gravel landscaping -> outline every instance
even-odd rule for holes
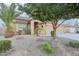
[[[48,56],[79,56],[79,49],[70,47],[71,46],[68,46],[64,43],[65,41],[61,39],[59,39],[53,40],[52,37],[39,37],[27,35],[23,35],[21,36],[15,36],[12,38],[9,39],[12,41],[12,49],[11,49],[5,53],[0,53],[1,56],[47,56],[49,55],[45,53],[41,48],[41,44],[43,44],[43,43],[48,41],[48,42],[52,43],[52,47],[54,48],[54,52]]]

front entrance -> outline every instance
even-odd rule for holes
[[[44,28],[42,23],[36,22],[34,22],[34,34],[37,35],[42,35],[43,33]]]

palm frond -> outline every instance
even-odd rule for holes
[[[16,12],[15,13],[16,6],[13,2],[10,6],[8,6],[3,3],[0,5],[1,6],[0,13],[0,18],[3,20],[7,27],[11,25],[12,20],[18,16],[19,16],[20,13]]]

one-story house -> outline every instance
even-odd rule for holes
[[[51,22],[48,22],[45,24],[42,22],[38,20],[33,20],[32,18],[20,17],[16,17],[18,18],[14,19],[12,25],[13,23],[13,27],[15,30],[15,34],[18,35],[16,34],[22,35],[20,34],[25,35],[35,35],[37,32],[38,29],[38,34],[42,36],[45,36],[43,35],[47,36],[51,36],[51,31],[53,31],[52,25]],[[77,30],[79,29],[79,26],[75,26],[74,24],[74,26],[66,24],[67,25],[63,24],[57,29],[57,33],[62,33],[71,32],[75,33],[74,29]],[[38,27],[38,28],[37,29],[37,27]]]
[[[31,35],[35,34],[37,26],[38,25],[39,25],[43,27],[42,24],[42,22],[38,20],[33,20],[29,18],[19,17],[21,18],[16,17],[18,18],[14,19],[12,24],[14,29],[15,29],[15,33],[20,35],[23,34],[21,35],[26,34],[30,34],[28,35],[32,34]]]

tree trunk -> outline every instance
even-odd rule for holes
[[[56,29],[53,29],[53,34],[54,32],[53,39],[56,39]]]
[[[4,36],[5,34],[5,38],[8,38],[14,36],[15,32],[14,32],[13,28],[6,28],[5,32]]]
[[[52,23],[53,29],[53,39],[56,39],[56,31],[57,27],[56,29],[57,24]]]

